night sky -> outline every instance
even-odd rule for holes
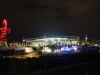
[[[0,0],[0,25],[2,25],[2,21],[5,17],[8,21],[8,24],[11,29],[12,27],[12,30],[10,34],[8,36],[9,40],[13,41],[14,40],[22,40],[22,37],[29,38],[39,37],[43,37],[45,33],[48,36],[79,36],[82,38],[84,38],[86,33],[90,38],[100,38],[100,4],[100,0]]]

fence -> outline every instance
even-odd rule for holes
[[[100,61],[92,61],[94,62],[89,62],[76,64],[64,66],[58,67],[53,68],[49,69],[36,71],[31,73],[23,74],[21,75],[35,75],[47,73],[57,71],[67,69],[75,68],[76,67],[89,65],[94,64],[100,63]]]

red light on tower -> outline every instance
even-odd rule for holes
[[[3,25],[7,27],[7,20],[5,18],[3,21]]]
[[[0,28],[0,29],[2,33],[0,35],[0,41],[3,42],[7,42],[7,35],[10,33],[11,29],[12,28],[8,28],[7,25],[7,20],[5,19],[3,19],[3,27]]]

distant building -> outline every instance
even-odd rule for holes
[[[58,36],[56,37],[45,37],[31,38],[25,39],[27,46],[39,46],[50,45],[54,44],[61,45],[79,45],[79,41],[80,37],[78,36]]]

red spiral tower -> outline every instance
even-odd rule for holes
[[[1,32],[0,37],[0,42],[7,43],[7,35],[10,33],[11,29],[12,28],[8,28],[7,21],[6,19],[3,19],[3,24],[2,22],[3,26],[0,28]]]

